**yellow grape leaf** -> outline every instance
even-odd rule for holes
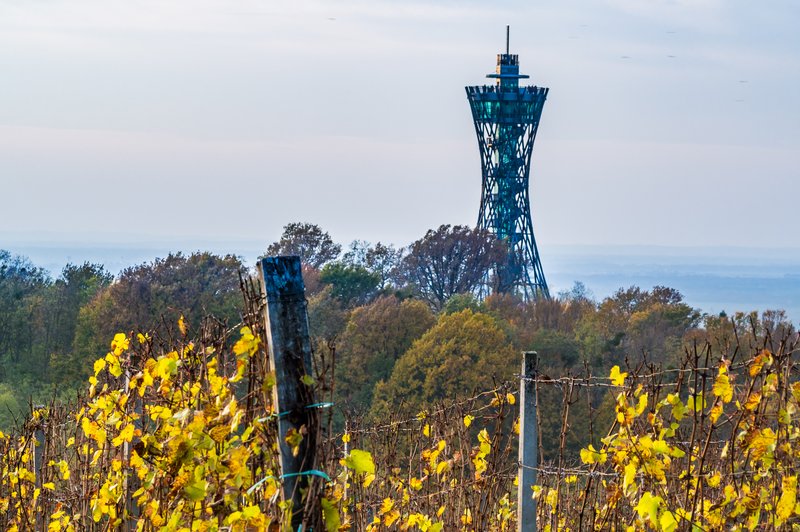
[[[662,532],[674,532],[677,528],[677,522],[674,516],[671,511],[666,510],[662,515],[659,521],[661,528]]]
[[[380,511],[379,510],[380,515],[383,515],[390,512],[394,507],[394,501],[390,498],[385,498],[382,503]]]
[[[667,443],[663,440],[657,440],[652,443],[652,448],[655,453],[665,454],[669,454],[669,447]]]
[[[244,519],[249,521],[254,519],[263,514],[262,513],[259,506],[255,505],[245,507],[242,511],[242,516]]]
[[[232,349],[237,356],[249,355],[250,356],[254,355],[257,351],[260,343],[260,339],[254,335],[249,327],[243,327],[240,331],[241,337],[235,344]]]
[[[764,428],[751,440],[749,447],[751,454],[753,460],[758,460],[765,456],[770,458],[774,450],[777,439],[777,436],[771,428]]]
[[[60,475],[62,480],[70,480],[70,471],[68,463],[63,459],[56,464],[59,468]],[[74,443],[74,437],[73,440]]]
[[[624,478],[623,489],[627,491],[628,486],[630,486],[634,481],[637,469],[635,464],[630,463],[625,466],[624,473]]]
[[[129,343],[130,341],[124,333],[117,333],[111,343],[111,348],[114,352],[118,357],[121,353],[129,348]]]
[[[779,524],[789,518],[792,514],[795,508],[797,495],[797,476],[783,477],[782,484],[782,494],[778,502],[776,509],[776,514],[779,519]]]
[[[692,409],[696,412],[700,412],[707,406],[707,402],[702,391],[697,393],[689,396],[687,402],[687,406],[688,410],[692,410]]]
[[[656,525],[658,522],[658,510],[662,500],[660,497],[654,496],[648,491],[643,494],[635,508],[635,509],[641,518],[648,517],[651,524]]]
[[[401,516],[400,512],[396,509],[395,509],[385,515],[383,521],[386,527],[391,527],[394,522],[398,520]]]
[[[335,503],[323,497],[321,503],[323,518],[327,532],[337,532],[341,525],[339,513],[338,509]]]
[[[430,437],[430,425],[426,423],[423,428],[423,432],[424,436],[429,437]]]
[[[406,521],[405,526],[409,528],[413,526],[417,526],[418,527],[424,523],[424,516],[421,514],[410,514]]]
[[[601,463],[605,463],[607,459],[607,452],[603,450],[598,451],[590,444],[587,449],[581,449],[580,454],[581,459],[584,463],[588,464]]]
[[[472,423],[474,419],[474,416],[467,414],[464,418],[463,420],[464,426],[468,428]]]
[[[506,398],[508,404],[513,405],[515,404],[516,400],[515,396],[511,393],[507,393]]]
[[[213,440],[217,443],[222,443],[231,432],[229,425],[218,425],[214,427],[209,430],[209,434],[212,440]]]
[[[303,439],[303,434],[296,429],[290,428],[287,432],[285,438],[286,443],[291,447],[293,455],[296,456],[299,452],[299,447]]]
[[[680,398],[677,394],[668,394],[666,401],[672,408],[672,415],[676,421],[681,421],[685,415],[688,411],[688,409],[683,403]]]
[[[205,497],[208,484],[205,480],[196,480],[184,486],[184,494],[192,501],[197,501],[201,500]]]
[[[122,368],[120,363],[118,359],[116,359],[113,363],[109,364],[108,369],[109,373],[115,377],[117,377],[121,376],[122,372]]]
[[[133,438],[134,434],[134,426],[132,423],[128,423],[120,432],[119,435],[112,439],[112,445],[116,447],[120,446],[124,442],[131,442]]]
[[[615,365],[611,370],[610,374],[610,378],[613,385],[618,386],[623,386],[626,378],[628,374],[627,372],[621,373],[618,365]]]
[[[545,501],[554,511],[557,505],[558,501],[558,497],[559,493],[557,489],[550,489],[545,497]]]
[[[709,418],[712,423],[716,423],[719,418],[723,412],[723,406],[721,402],[716,402],[709,412]]]
[[[719,373],[716,379],[712,389],[714,396],[721,397],[723,402],[727,403],[731,401],[733,396],[733,389],[730,383],[726,367],[722,364],[719,369]]]
[[[645,393],[639,396],[638,402],[635,411],[637,417],[642,414],[647,406],[648,398],[648,394]]]
[[[749,372],[750,376],[754,377],[760,373],[765,364],[769,365],[772,361],[772,357],[770,351],[764,350],[754,358],[753,362],[750,367]]]
[[[732,485],[728,484],[725,487],[723,491],[725,499],[723,504],[727,504],[731,502],[737,495],[737,491]]]
[[[185,322],[184,316],[181,314],[178,321],[178,326],[180,331],[183,336],[186,336],[187,332],[187,328]]]
[[[344,460],[346,466],[358,473],[362,473],[375,474],[375,466],[371,454],[367,451],[357,449],[353,449]]]
[[[682,450],[677,447],[672,447],[672,448],[669,453],[670,456],[677,458],[681,458],[685,456],[686,455],[685,451]]]

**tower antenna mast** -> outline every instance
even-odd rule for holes
[[[507,25],[506,30],[506,55],[509,55],[510,53],[509,43],[510,39],[510,25]]]

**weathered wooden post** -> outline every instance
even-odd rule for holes
[[[273,404],[279,413],[278,426],[283,501],[292,501],[292,529],[296,530],[302,524],[304,506],[301,492],[308,484],[308,476],[300,473],[314,469],[316,432],[309,425],[311,413],[307,406],[314,404],[312,381],[307,378],[312,374],[312,356],[307,317],[307,305],[305,297],[300,258],[296,256],[262,258],[260,265],[261,280],[267,303],[266,324],[269,358],[276,375],[276,384],[273,388]],[[286,438],[291,434],[303,435],[297,453],[293,452]]]
[[[538,463],[537,408],[534,380],[536,377],[538,357],[536,352],[524,352],[520,380],[520,423],[518,485],[518,532],[531,532],[536,531],[536,500],[532,498],[533,493],[531,487],[536,484]]]

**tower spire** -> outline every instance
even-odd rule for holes
[[[506,55],[509,55],[510,53],[509,40],[510,42],[510,25],[506,25]]]

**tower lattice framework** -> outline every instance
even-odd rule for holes
[[[477,227],[488,230],[508,244],[508,260],[498,265],[487,280],[487,290],[518,295],[528,301],[550,297],[533,231],[530,208],[529,191],[530,159],[543,107],[549,89],[535,86],[519,86],[519,80],[530,76],[519,74],[518,55],[509,53],[507,28],[506,53],[497,55],[497,71],[485,77],[496,80],[495,85],[473,86],[466,87],[479,146],[482,170],[482,195]]]

